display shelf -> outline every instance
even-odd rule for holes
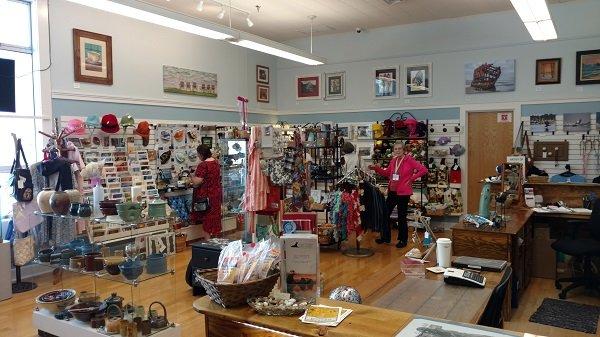
[[[37,211],[33,213],[39,216],[56,218],[77,220],[106,223],[118,225],[129,225],[133,226],[142,224],[150,222],[159,222],[172,220],[174,218],[170,217],[142,218],[138,221],[134,223],[125,222],[117,216],[113,218],[105,216],[93,217],[81,217],[69,215],[62,215],[51,213],[44,213]]]
[[[33,310],[33,325],[39,330],[56,336],[65,337],[104,337],[109,335],[96,329],[91,328],[88,324],[73,319],[69,320],[59,320],[54,317],[54,315],[44,310]],[[169,327],[161,330],[157,330],[153,329],[151,334],[147,336],[162,337],[181,337],[181,325],[172,323]],[[120,334],[110,336],[120,337]]]
[[[167,268],[168,269],[165,273],[153,274],[149,274],[145,271],[135,280],[127,280],[122,274],[116,275],[112,275],[108,274],[105,270],[94,272],[86,271],[82,269],[77,269],[71,268],[67,265],[56,263],[41,262],[37,258],[33,260],[32,259],[32,263],[52,268],[59,268],[66,271],[79,274],[96,277],[102,279],[121,283],[129,285],[136,286],[143,282],[159,277],[170,274],[173,275],[176,270]]]
[[[245,191],[246,181],[247,159],[247,140],[243,139],[221,139],[219,142],[220,149],[225,149],[220,161],[221,167],[221,173],[223,189],[223,195],[222,204],[223,208],[227,209],[222,216],[227,217],[236,217],[242,210],[238,207]],[[236,143],[240,146],[235,146]]]

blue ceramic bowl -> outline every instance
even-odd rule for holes
[[[167,265],[166,254],[162,253],[156,253],[148,256],[146,263],[146,269],[148,274],[162,274],[167,272]]]
[[[119,268],[124,277],[128,280],[133,281],[135,280],[142,274],[143,270],[143,264],[141,261],[135,260],[129,260],[119,264]]]

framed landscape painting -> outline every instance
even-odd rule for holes
[[[559,84],[561,83],[561,58],[553,58],[551,59],[544,59],[536,60],[536,79],[535,81],[536,85]]]
[[[217,74],[169,66],[163,65],[163,88],[164,92],[197,96],[201,96],[215,98],[217,97]]]
[[[374,98],[378,99],[385,98],[398,98],[398,67],[386,67],[384,68],[378,68],[374,70]]]
[[[111,36],[104,35],[77,29],[73,29],[74,74],[76,82],[83,82],[108,85],[113,85],[112,47],[112,40]]]
[[[431,82],[432,63],[426,63],[428,64],[410,65],[404,65],[405,73],[405,93],[404,91],[406,97],[430,97],[432,94]]]
[[[600,84],[600,49],[596,50],[581,51],[577,52],[576,61],[576,85],[596,84]]]
[[[296,99],[301,100],[320,99],[321,95],[320,86],[321,88],[320,75],[305,75],[296,77]]]

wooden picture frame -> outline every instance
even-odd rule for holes
[[[342,72],[324,73],[324,81],[325,95],[324,100],[329,100],[346,99],[346,87],[345,80],[346,74],[343,70]]]
[[[321,99],[321,74],[313,74],[309,75],[304,75],[295,77],[296,96],[296,100],[310,100]]]
[[[257,84],[256,95],[257,102],[265,103],[269,103],[270,101],[270,86],[266,85]]]
[[[260,65],[256,65],[256,82],[265,84],[269,84],[270,80],[270,71],[269,67],[264,66]]]
[[[112,37],[104,35],[77,29],[73,29],[73,43],[74,65],[74,78],[76,82],[81,82],[108,85],[113,85]]]
[[[576,54],[576,85],[600,84],[600,49],[595,50],[579,51]]]
[[[535,84],[538,85],[561,84],[561,58],[550,58],[548,59],[540,59],[536,60],[536,65]]]

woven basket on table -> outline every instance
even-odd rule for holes
[[[247,299],[251,298],[267,296],[271,291],[275,285],[279,277],[279,271],[275,271],[271,275],[264,279],[244,283],[234,284],[216,284],[218,269],[208,269],[206,270],[196,270],[196,279],[205,289],[209,297],[215,302],[226,308],[244,305],[247,305]]]

